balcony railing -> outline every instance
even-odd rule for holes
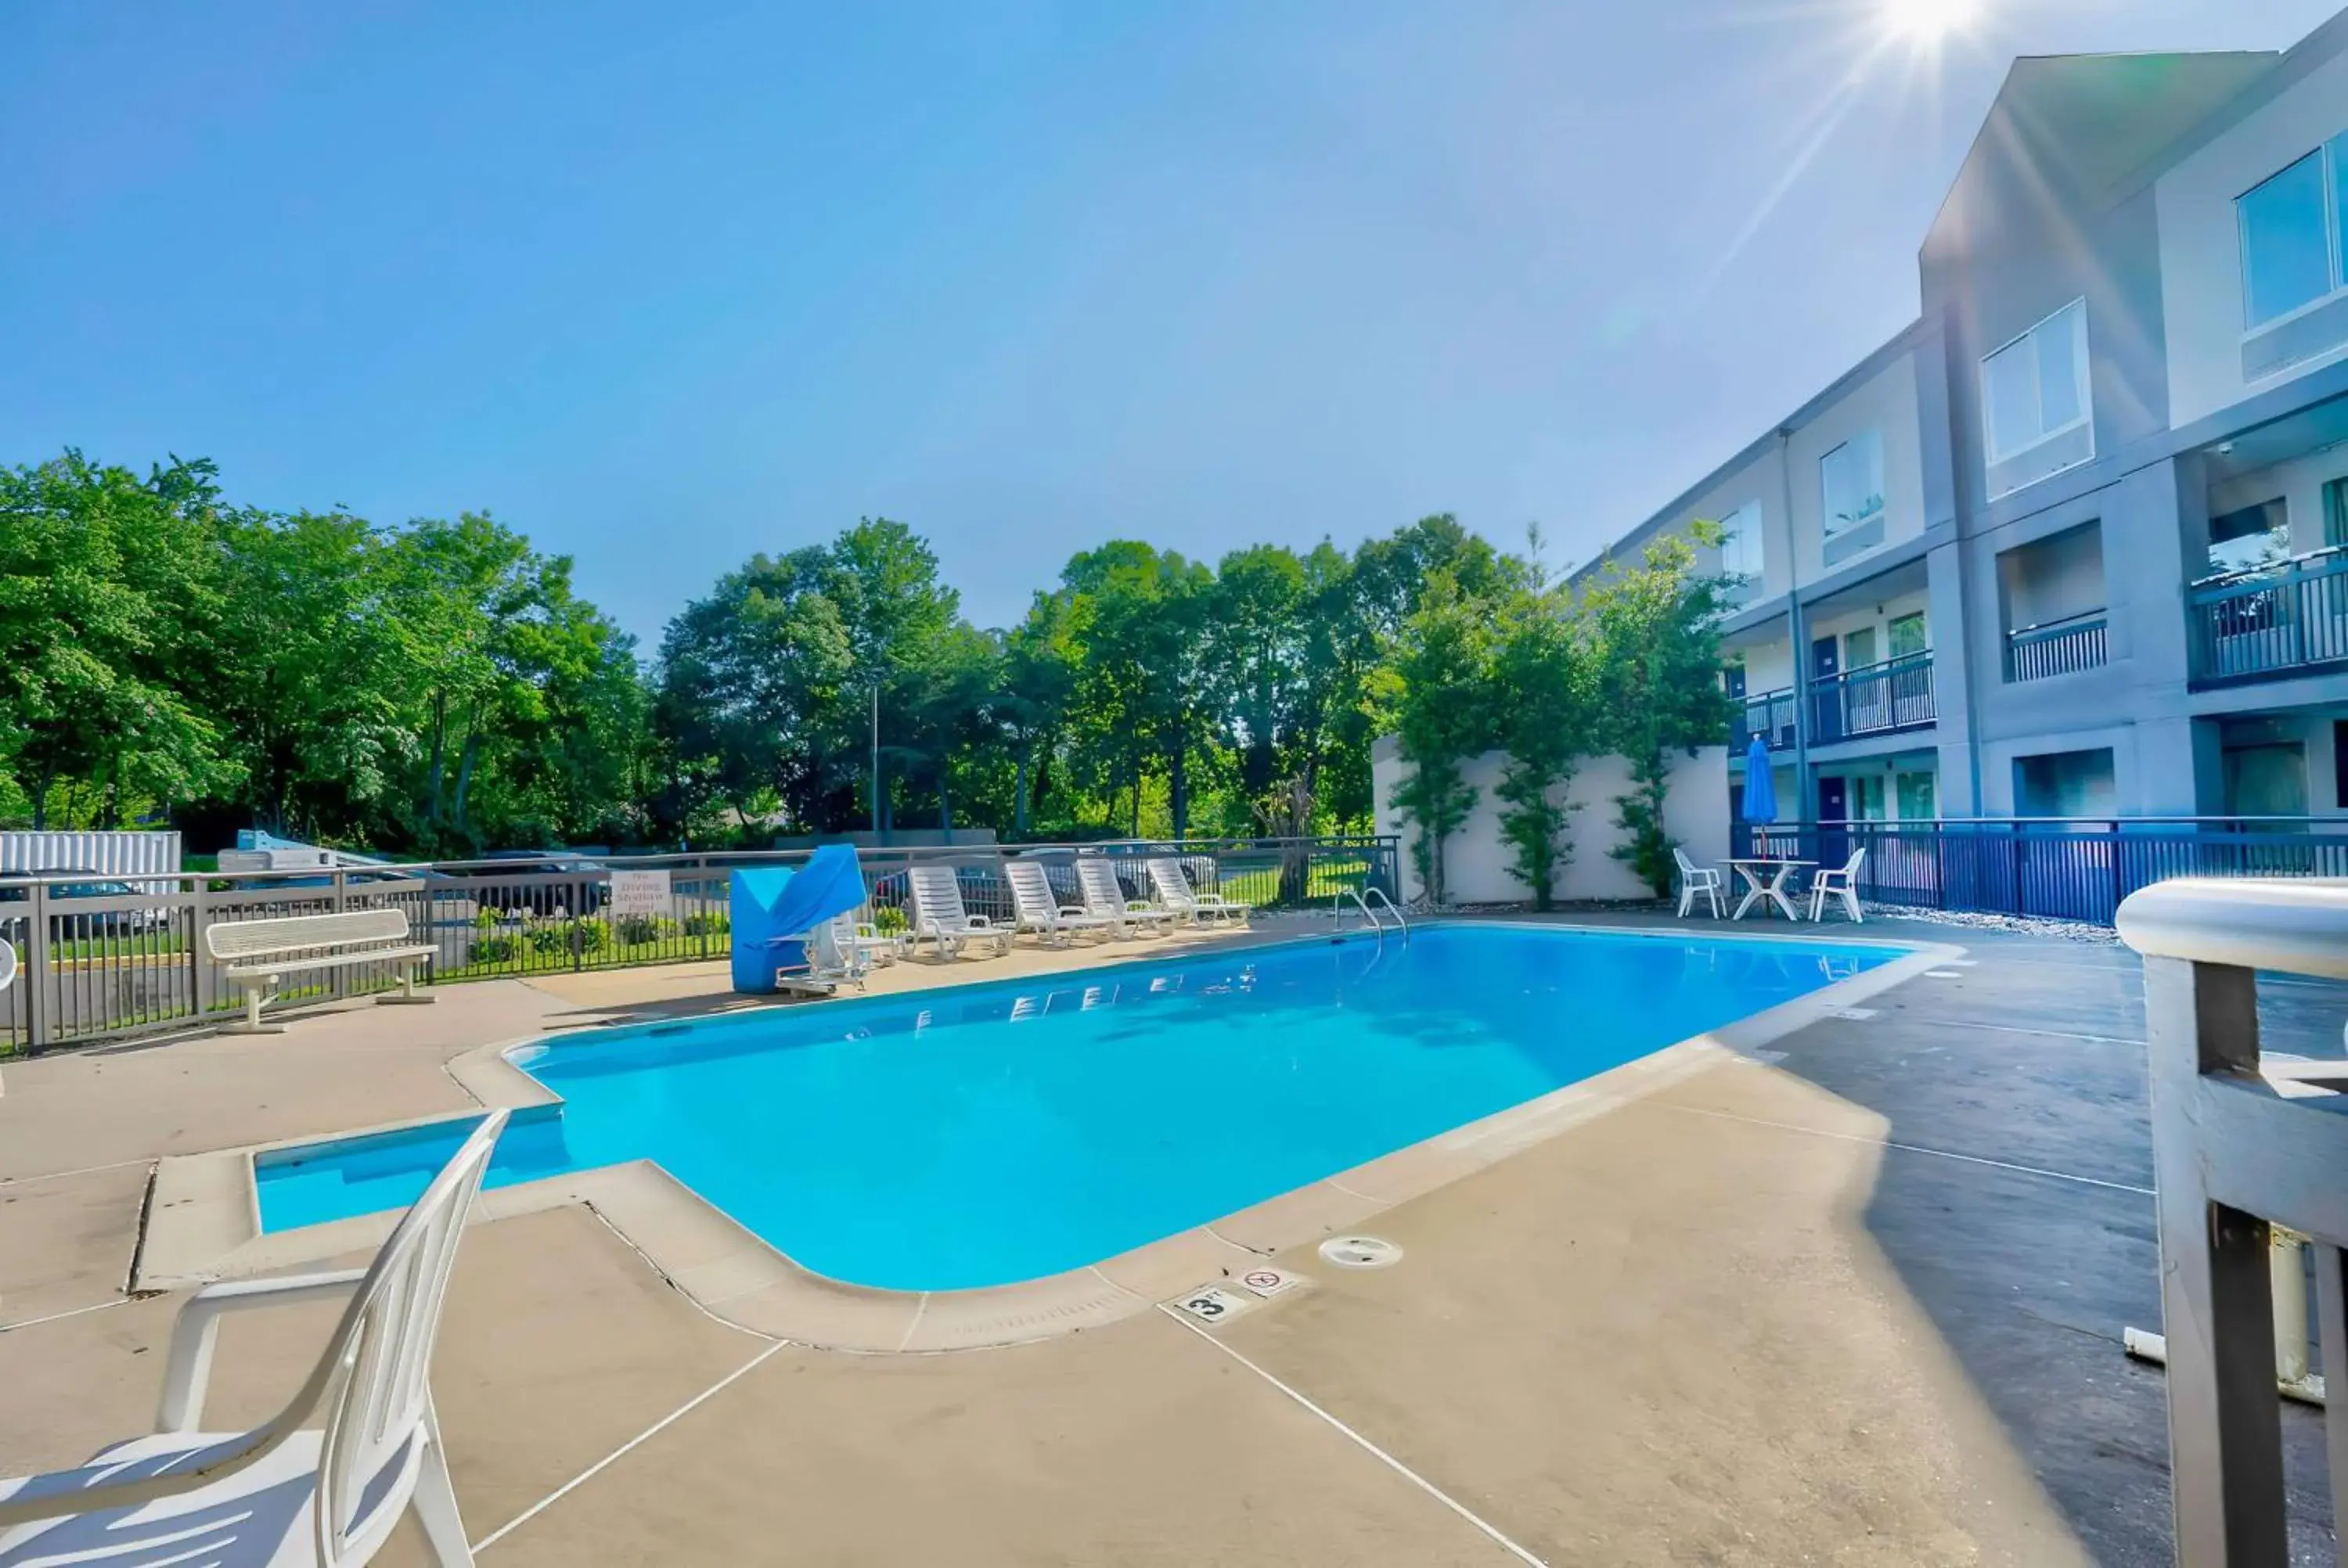
[[[1748,749],[1753,735],[1759,734],[1770,751],[1792,750],[1796,743],[1797,712],[1795,692],[1791,688],[1748,695],[1732,720],[1730,743],[1733,755],[1741,755]]]
[[[2107,662],[2107,612],[2100,609],[2012,630],[2006,634],[2006,680],[2011,682],[2034,681],[2101,667]]]
[[[2348,547],[2334,547],[2250,573],[2230,574],[2195,584],[2188,596],[2197,683],[2218,684],[2266,678],[2348,661]]]
[[[1930,726],[1936,723],[1932,674],[1932,654],[1927,651],[1851,670],[1811,683],[1814,724],[1811,742],[1819,744]]]

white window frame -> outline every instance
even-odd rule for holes
[[[1761,533],[1762,509],[1757,499],[1746,502],[1724,517],[1717,525],[1722,531],[1721,565],[1724,573],[1738,576],[1757,589],[1763,581],[1766,569],[1766,549]],[[1732,540],[1744,540],[1755,565],[1749,572],[1731,565],[1729,547]]]
[[[1980,363],[1982,432],[1988,465],[1993,467],[2024,456],[2051,441],[2084,427],[2088,431],[2088,454],[2080,462],[2092,461],[2095,454],[2092,359],[2086,302],[2084,294],[2056,309],[2019,334],[1983,355]],[[1993,415],[1990,365],[2002,355],[2035,342],[2038,333],[2075,309],[2077,313],[2073,333],[2081,415],[2059,426],[2041,429],[2037,436],[2009,451],[1997,446],[1997,424]],[[2043,415],[2044,401],[2044,385],[2037,380],[2038,361],[2033,353],[2034,388]]]
[[[2348,292],[2348,213],[2341,210],[2342,160],[2348,156],[2348,131],[2326,140],[2311,153],[2302,153],[2282,164],[2234,199],[2237,248],[2244,341],[2260,338],[2302,317],[2329,306]],[[2250,258],[2244,201],[2312,156],[2320,160],[2322,191],[2324,202],[2333,282],[2330,291],[2280,314],[2254,323],[2250,319]]]
[[[1879,425],[1859,430],[1819,456],[1820,540],[1829,540],[1888,515],[1889,458]],[[1876,442],[1881,487],[1875,493],[1878,509],[1847,518],[1838,528],[1826,485],[1827,464],[1839,454],[1868,438]]]

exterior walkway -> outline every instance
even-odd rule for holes
[[[461,1254],[434,1378],[466,1518],[488,1563],[1117,1564],[2167,1563],[2162,1376],[2121,1356],[2121,1328],[2158,1317],[2138,988],[2133,958],[2116,948],[1871,923],[1866,934],[1962,942],[1974,959],[1777,1042],[1781,1061],[1725,1061],[1380,1216],[1374,1228],[1406,1251],[1394,1268],[1349,1274],[1302,1248],[1277,1260],[1313,1282],[1211,1330],[1164,1311],[1030,1347],[923,1356],[850,1356],[769,1341],[705,1317],[584,1207],[481,1223]],[[448,988],[439,1007],[311,1014],[281,1037],[225,1037],[0,1066],[0,1474],[67,1462],[150,1419],[176,1297],[122,1297],[154,1157],[466,1108],[443,1062],[471,1046],[633,1012],[725,1006],[723,973],[710,966]],[[216,1371],[215,1422],[256,1419],[309,1363],[326,1315],[231,1321]],[[2337,1055],[2348,991],[2293,981],[2265,996],[2271,1048]],[[2291,1409],[2295,1546],[2310,1563],[2331,1553],[2318,1422]],[[905,966],[892,984],[946,983],[1086,960],[1025,951],[1012,961]],[[423,1561],[405,1533],[384,1562]]]

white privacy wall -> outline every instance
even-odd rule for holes
[[[1615,798],[1630,789],[1629,764],[1623,757],[1585,758],[1566,793],[1572,812],[1567,837],[1573,850],[1554,893],[1560,901],[1652,898],[1653,891],[1610,852],[1625,837],[1615,825]],[[1494,792],[1507,769],[1507,754],[1495,751],[1465,764],[1461,775],[1479,791],[1477,804],[1465,824],[1445,844],[1446,885],[1450,902],[1468,904],[1529,901],[1531,891],[1510,869],[1511,853],[1498,832],[1502,803]],[[1727,753],[1724,746],[1674,753],[1666,801],[1665,827],[1697,864],[1719,865],[1730,854]],[[1406,899],[1423,896],[1411,853],[1416,834],[1390,803],[1395,787],[1411,771],[1393,736],[1378,740],[1372,752],[1376,830],[1402,838],[1400,876]]]

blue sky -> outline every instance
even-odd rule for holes
[[[637,4],[176,6],[24,0],[0,16],[0,462],[35,462],[70,444],[108,460],[211,456],[238,499],[279,507],[345,506],[381,522],[485,508],[578,561],[582,588],[651,643],[675,610],[749,554],[825,538],[862,514],[901,517],[932,537],[974,619],[1009,621],[1073,550],[1123,535],[1209,557],[1258,539],[1350,542],[1441,509],[1511,545],[1538,519],[1556,564],[1587,557],[1901,326],[1916,309],[1914,250],[2013,53],[2286,46],[2332,14],[2334,0],[2006,0],[1936,57],[1885,38],[1880,0],[1477,0],[1477,4],[980,4],[651,7]]]

